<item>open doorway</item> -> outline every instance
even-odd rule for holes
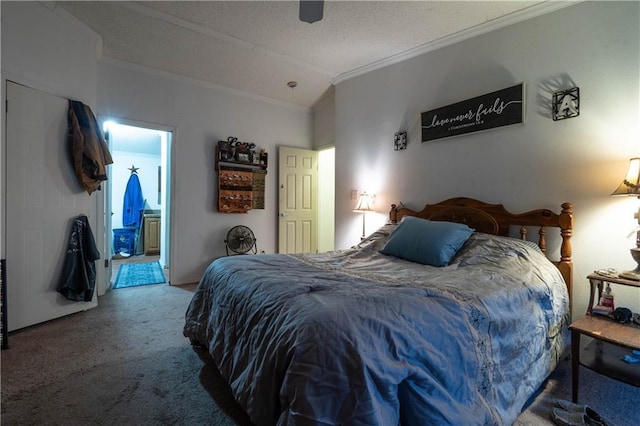
[[[335,147],[332,146],[318,151],[318,252],[332,251],[335,247]]]
[[[169,130],[154,128],[144,125],[127,123],[110,119],[105,121],[103,125],[113,160],[107,185],[105,207],[108,214],[105,215],[105,230],[111,255],[110,268],[110,288],[140,285],[132,282],[122,282],[126,274],[118,274],[125,264],[127,270],[143,265],[159,264],[160,275],[154,267],[150,273],[155,273],[155,279],[150,279],[150,284],[170,281],[169,243],[170,215],[170,147],[173,133]]]

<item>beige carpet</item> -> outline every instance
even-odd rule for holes
[[[207,357],[202,360],[182,335],[183,317],[195,286],[176,287],[161,284],[113,290],[99,299],[98,308],[29,328],[9,336],[9,349],[2,352],[2,425],[196,425],[229,425],[249,423],[244,413],[231,397],[229,389]]]
[[[112,291],[100,298],[98,308],[29,328],[9,336],[10,349],[2,351],[1,402],[1,425],[250,425],[246,415],[233,399],[228,386],[220,376],[208,356],[194,351],[182,334],[184,317],[194,286],[177,287],[161,284]],[[640,389],[618,383],[588,371],[582,370],[581,402],[589,404],[618,426],[639,424],[640,408]],[[543,391],[517,421],[516,425],[549,425],[548,416],[555,398],[570,398],[570,375],[568,362],[563,362],[544,387]]]

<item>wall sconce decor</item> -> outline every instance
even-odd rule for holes
[[[396,132],[394,136],[394,149],[395,151],[402,150],[406,149],[407,141],[407,132]]]
[[[635,196],[640,199],[640,157],[630,159],[629,167],[625,178],[616,190],[611,195],[622,195]],[[636,233],[636,247],[630,249],[631,255],[638,265],[633,271],[627,271],[620,273],[620,276],[624,278],[640,281],[640,228]],[[634,215],[640,225],[640,208]]]
[[[361,240],[366,239],[365,226],[366,213],[373,210],[372,205],[373,207],[373,196],[369,194],[365,191],[359,196],[356,207],[354,208],[354,212],[363,212],[363,226]]]
[[[571,118],[579,116],[579,88],[577,87],[566,90],[553,93],[552,110],[552,116],[554,121],[563,120],[561,119]]]

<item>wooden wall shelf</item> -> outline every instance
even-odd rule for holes
[[[217,203],[218,211],[224,213],[246,213],[253,209],[265,209],[265,181],[268,164],[268,154],[263,150],[258,151],[253,149],[256,145],[244,143],[237,143],[235,138],[230,137],[228,141],[220,141],[216,147],[215,160],[215,167],[218,174],[218,199]]]

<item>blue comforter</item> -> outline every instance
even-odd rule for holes
[[[377,253],[389,232],[383,228],[373,237],[353,249],[322,254],[233,256],[214,260],[203,276],[187,312],[184,334],[193,341],[205,345],[239,401],[256,425],[459,425],[512,424],[525,404],[566,352],[568,341],[568,294],[562,276],[537,248],[519,240],[476,233],[465,244],[448,267],[438,268],[417,264]]]

